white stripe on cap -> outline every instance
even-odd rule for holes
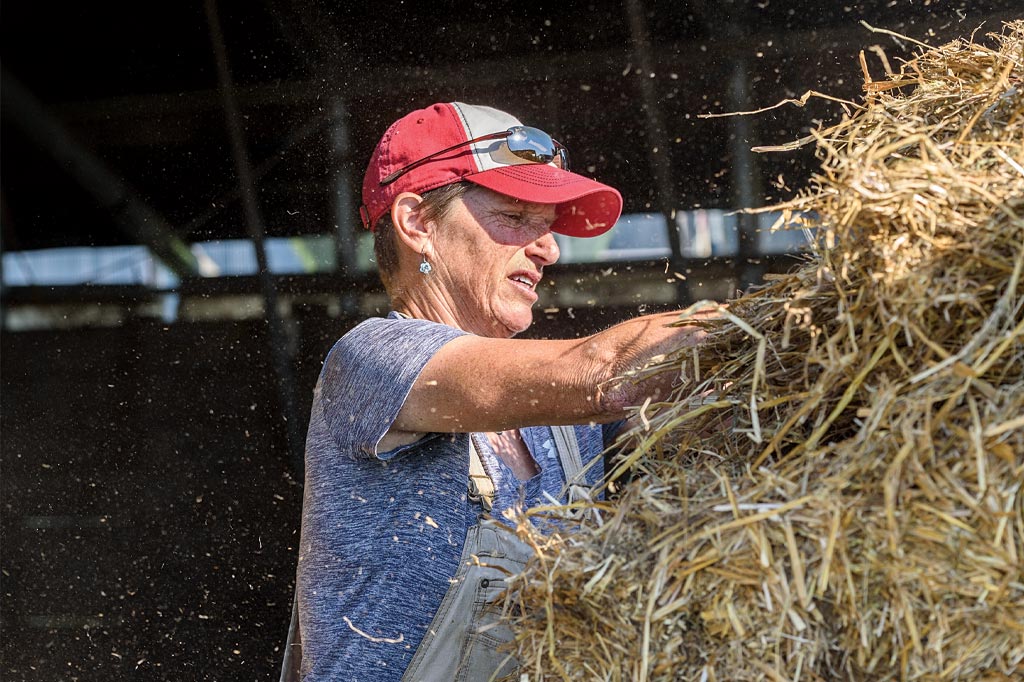
[[[511,115],[491,107],[451,102],[461,121],[467,140],[492,133],[504,131],[513,126],[523,125],[520,121]],[[471,145],[477,171],[483,171],[510,165],[518,165],[530,162],[514,155],[510,152],[502,139],[484,141]]]

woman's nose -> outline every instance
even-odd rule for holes
[[[560,253],[559,247],[554,235],[551,231],[547,232],[529,244],[527,248],[527,255],[532,258],[536,259],[542,265],[549,265],[554,263],[558,260]]]

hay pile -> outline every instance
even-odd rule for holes
[[[883,83],[866,79],[866,102],[851,107],[841,123],[814,135],[821,168],[808,188],[782,207],[789,223],[805,221],[817,228],[817,244],[803,268],[731,303],[700,355],[673,359],[652,370],[682,372],[697,389],[644,411],[644,426],[631,432],[626,462],[635,476],[616,501],[603,504],[579,530],[543,536],[521,522],[519,534],[537,548],[537,556],[517,579],[510,597],[521,662],[530,680],[996,680],[1024,675],[1024,197],[1024,21],[1017,21],[981,42],[959,41],[926,50]]]

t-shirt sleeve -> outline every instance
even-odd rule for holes
[[[451,327],[426,320],[373,318],[360,324],[343,336],[329,353],[322,370],[317,398],[321,400],[324,417],[331,434],[342,451],[357,459],[379,456],[377,445],[390,428],[424,366],[444,344],[466,333]]]

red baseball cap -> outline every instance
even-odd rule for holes
[[[372,230],[382,216],[389,212],[395,198],[402,192],[421,193],[460,181],[467,181],[519,200],[557,206],[557,216],[551,231],[576,237],[595,237],[611,229],[622,212],[621,194],[614,188],[548,163],[525,160],[511,153],[506,138],[492,138],[470,143],[474,139],[522,125],[514,116],[490,107],[453,102],[436,104],[410,113],[390,126],[375,149],[364,177],[360,213],[365,227]],[[423,162],[387,183],[388,177],[416,162]],[[430,157],[453,146],[450,152]]]

